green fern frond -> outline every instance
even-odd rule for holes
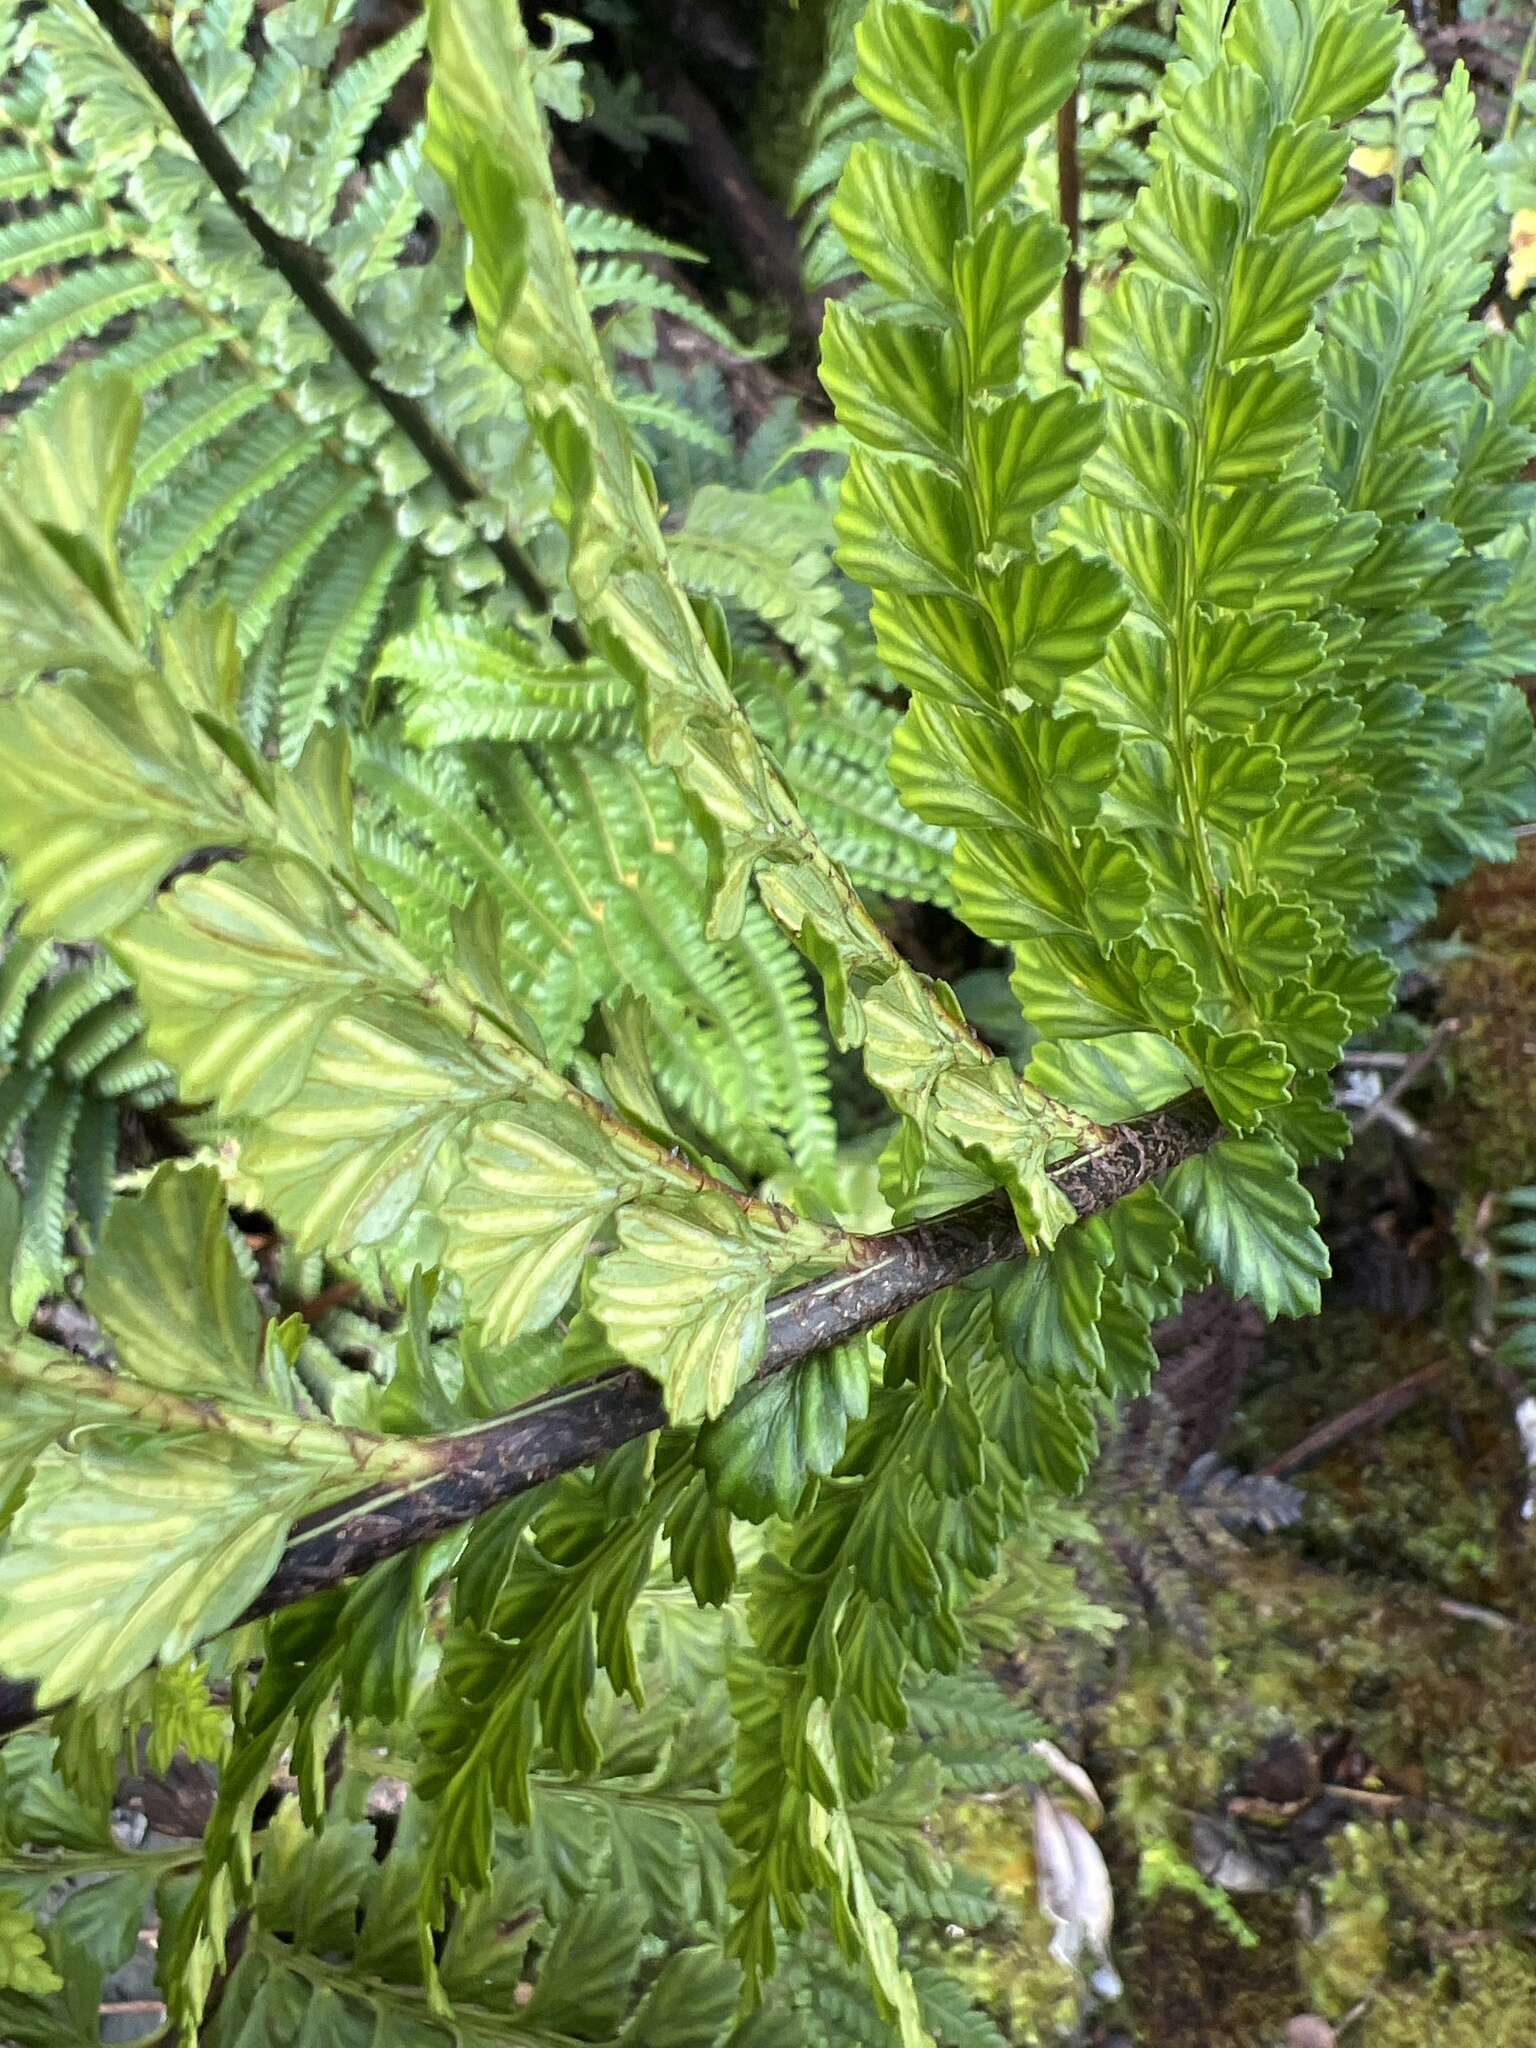
[[[131,503],[159,489],[182,463],[194,458],[231,427],[268,403],[268,394],[257,384],[215,376],[191,383],[148,412],[138,442],[130,499]]]
[[[122,230],[115,220],[92,199],[75,199],[14,221],[0,229],[0,283],[7,283],[83,257],[100,255],[123,246]]]
[[[392,638],[380,652],[375,675],[403,683],[401,706],[406,735],[417,747],[428,748],[472,740],[563,742],[601,740],[634,730],[634,692],[612,670],[597,662],[551,666],[540,661],[538,649],[522,635],[463,615],[433,617]]]
[[[238,637],[242,650],[254,647],[261,640],[275,611],[313,567],[332,535],[369,509],[374,495],[371,479],[342,469],[322,455],[292,476],[279,494],[264,501],[260,526],[241,544],[222,582],[222,594],[235,611]],[[323,592],[315,592],[315,602],[323,602]]]
[[[66,1079],[82,1085],[91,1079],[111,1057],[140,1039],[144,1023],[127,989],[111,995],[109,979],[102,977],[103,997],[88,1013],[82,1013],[56,1047],[55,1064]],[[29,1057],[38,1057],[34,1049],[28,1048]]]
[[[831,1163],[837,1140],[832,1104],[828,1041],[816,995],[799,956],[772,921],[754,904],[732,949],[749,996],[768,1025],[767,1042],[772,1047],[771,1076],[777,1098],[769,1121],[782,1132],[792,1160],[809,1173]]]
[[[94,959],[78,966],[68,967],[32,999],[17,1042],[17,1057],[29,1066],[50,1063],[73,1027],[91,1012],[112,1001],[130,986],[128,978],[112,961]]]
[[[0,202],[11,203],[27,199],[46,197],[59,189],[66,172],[65,167],[55,167],[26,145],[0,148]]]
[[[406,240],[423,211],[420,189],[422,160],[420,135],[415,133],[396,145],[385,157],[368,168],[364,190],[342,219],[322,238],[330,266],[330,285],[344,306],[351,308],[361,290],[392,272]]]
[[[847,736],[835,727],[827,733],[813,725],[788,747],[783,758],[784,770],[821,839],[864,888],[941,903],[951,900],[947,875],[952,845],[951,832],[916,818],[902,803],[886,767],[889,750],[888,732],[873,749],[846,747]]]
[[[151,1108],[174,1099],[174,1078],[164,1064],[147,1051],[138,1037],[119,1051],[107,1056],[91,1075],[93,1091],[109,1100],[122,1101],[131,1097],[136,1108]]]
[[[628,388],[621,391],[620,398],[626,418],[637,428],[648,447],[654,447],[652,436],[693,447],[723,463],[730,460],[734,452],[730,438],[686,403],[674,402],[654,391]]]
[[[104,369],[118,370],[128,375],[142,398],[159,391],[187,372],[217,356],[234,331],[187,308],[177,308],[137,320],[127,337],[104,346],[99,360]]]
[[[582,1025],[612,977],[590,916],[591,899],[578,891],[569,868],[557,872],[532,857],[532,850],[560,837],[564,817],[525,759],[501,751],[470,766],[444,749],[422,756],[379,740],[368,746],[357,767],[366,798],[360,838],[366,866],[382,886],[391,887],[414,932],[444,955],[450,914],[478,888],[488,893],[502,919],[501,966],[510,992],[531,1011],[555,1060],[568,1058]]]
[[[0,1074],[0,1152],[10,1153],[27,1119],[37,1106],[47,1085],[46,1072],[18,1067],[13,1067]]]
[[[328,84],[323,100],[327,129],[306,172],[303,208],[295,208],[287,231],[315,238],[329,225],[339,192],[393,89],[425,50],[425,19],[418,16],[373,50],[345,65]]]
[[[700,253],[685,245],[666,239],[637,223],[589,205],[569,203],[562,210],[572,248],[578,257],[625,255],[698,263],[704,260]]]
[[[584,263],[579,271],[583,301],[592,314],[618,307],[627,311],[664,312],[735,354],[740,346],[730,330],[700,303],[667,278],[645,267],[643,263],[615,257]]]
[[[73,1135],[71,1174],[74,1207],[91,1245],[98,1245],[113,1199],[121,1131],[119,1103],[102,1095],[86,1095],[81,1098],[80,1112]]]
[[[680,579],[693,592],[714,597],[727,606],[757,618],[809,663],[831,661],[839,638],[832,622],[839,600],[829,560],[825,512],[793,485],[772,493],[753,493],[710,484],[696,492],[683,524],[669,540],[673,561]]]
[[[82,1094],[61,1080],[47,1080],[21,1132],[21,1223],[10,1275],[11,1308],[18,1321],[28,1319],[41,1297],[62,1287],[67,1213],[66,1196],[74,1135],[82,1109]]]
[[[1040,1777],[1043,1768],[1031,1755],[1031,1746],[1047,1733],[1046,1725],[1018,1694],[1007,1691],[984,1670],[974,1668],[951,1673],[926,1673],[910,1688],[911,1734],[903,1740],[902,1754],[926,1757],[941,1766],[946,1782],[960,1790],[978,1792],[1002,1790]]]
[[[12,938],[0,962],[0,1054],[5,1054],[20,1033],[30,997],[46,977],[52,958],[52,948],[47,940],[17,935]]]
[[[204,472],[172,493],[151,530],[130,556],[130,572],[154,606],[165,602],[185,577],[223,538],[244,511],[271,492],[314,454],[323,440],[319,429],[304,429],[284,413],[274,412],[258,420],[251,429],[209,446]]]
[[[94,952],[85,955],[13,934],[0,957],[0,1159],[16,1148],[23,1190],[22,1236],[9,1272],[0,1271],[0,1286],[27,1315],[40,1296],[62,1285],[68,1218],[78,1213],[94,1242],[110,1206],[122,1108],[148,1109],[171,1098],[170,1071],[145,1048],[143,1022],[127,977],[117,963]]]
[[[332,533],[309,563],[306,603],[285,647],[277,683],[279,739],[284,759],[296,758],[311,730],[349,680],[364,669],[369,652],[381,630],[393,591],[407,557],[408,545],[384,514],[373,511]]]
[[[148,264],[128,258],[77,271],[28,300],[0,321],[0,391],[13,392],[26,378],[76,344],[100,334],[113,320],[146,308],[169,296],[167,285]]]
[[[1502,1199],[1509,1214],[1494,1233],[1493,1271],[1497,1286],[1497,1316],[1509,1328],[1496,1353],[1499,1362],[1528,1378],[1536,1372],[1536,1186],[1509,1190]]]
[[[853,90],[856,61],[854,30],[863,11],[862,0],[833,0],[826,13],[823,70],[804,117],[804,160],[790,187],[790,207],[797,217],[806,289],[822,290],[848,275],[853,267],[843,240],[830,218],[831,201],[855,141],[878,125],[869,107]]]

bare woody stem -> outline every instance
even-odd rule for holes
[[[1080,377],[1073,360],[1083,343],[1082,297],[1083,275],[1080,254],[1081,226],[1081,178],[1079,148],[1077,94],[1075,86],[1057,114],[1056,133],[1060,221],[1068,236],[1069,249],[1061,286],[1062,363],[1071,376]]]
[[[248,199],[248,176],[203,107],[172,50],[124,0],[86,0],[105,33],[158,98],[169,119],[234,215],[355,375],[399,429],[460,510],[487,502],[489,495],[417,401],[391,388],[384,378],[380,356],[362,329],[326,287],[323,258],[311,245],[281,233]],[[551,614],[551,597],[524,550],[503,530],[487,543],[508,578],[536,613]],[[550,630],[572,659],[584,659],[589,651],[579,626],[554,617]]]
[[[275,1575],[238,1619],[248,1623],[338,1584],[401,1552],[468,1524],[485,1512],[668,1424],[658,1384],[639,1370],[620,1368],[551,1392],[451,1440],[451,1456],[441,1471],[407,1487],[369,1491],[296,1525]],[[1008,1196],[1000,1193],[908,1228],[858,1240],[859,1256],[852,1268],[788,1291],[769,1302],[767,1348],[754,1380],[768,1379],[879,1324],[948,1286],[1026,1252]],[[1221,1124],[1204,1096],[1195,1094],[1110,1130],[1106,1143],[1052,1167],[1050,1176],[1081,1218],[1102,1212],[1142,1186],[1208,1149],[1221,1136]],[[0,1736],[36,1714],[32,1687],[0,1677]]]
[[[557,1390],[455,1439],[453,1459],[445,1472],[405,1492],[372,1494],[340,1505],[296,1529],[275,1575],[242,1618],[253,1619],[304,1598],[403,1550],[467,1523],[487,1510],[668,1423],[656,1381],[636,1370],[623,1368]],[[788,1291],[769,1303],[767,1347],[755,1379],[767,1379],[851,1338],[963,1278],[1024,1254],[1025,1248],[1009,1200],[1001,1193],[940,1217],[862,1241],[855,1267]],[[1214,1143],[1222,1128],[1205,1098],[1194,1095],[1115,1129],[1110,1143],[1053,1168],[1051,1176],[1081,1218],[1095,1214]]]

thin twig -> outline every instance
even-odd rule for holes
[[[1422,1401],[1448,1373],[1448,1361],[1433,1362],[1319,1426],[1299,1442],[1259,1469],[1259,1477],[1283,1478],[1321,1459],[1354,1435],[1393,1420]]]
[[[1366,1108],[1353,1125],[1357,1136],[1377,1120],[1397,1121],[1393,1113],[1398,1111],[1401,1100],[1433,1064],[1447,1041],[1460,1030],[1460,1019],[1448,1018],[1439,1023],[1423,1047],[1405,1062],[1391,1086]]]
[[[471,1521],[489,1509],[668,1423],[659,1385],[649,1374],[622,1368],[564,1387],[458,1437],[450,1468],[412,1489],[350,1501],[296,1530],[275,1576],[243,1617],[250,1620],[345,1579],[381,1560]],[[769,1302],[766,1350],[755,1377],[760,1382],[836,1346],[961,1279],[1024,1254],[1026,1249],[1008,1198],[1001,1194],[907,1228],[860,1240],[857,1264],[789,1291]],[[1111,1143],[1053,1168],[1052,1178],[1080,1216],[1099,1213],[1141,1185],[1209,1147],[1221,1129],[1204,1097],[1193,1096],[1116,1129]]]
[[[636,1369],[619,1369],[558,1389],[452,1439],[453,1459],[443,1471],[408,1491],[371,1492],[317,1515],[296,1528],[273,1577],[238,1619],[245,1624],[335,1585],[390,1557],[468,1523],[491,1509],[634,1439],[666,1428],[667,1418],[658,1382]],[[1002,1192],[940,1217],[859,1241],[855,1267],[792,1289],[769,1302],[767,1349],[754,1379],[764,1380],[856,1336],[955,1282],[1027,1252],[1009,1199]],[[1050,1176],[1080,1218],[1098,1214],[1148,1182],[1207,1150],[1221,1135],[1220,1123],[1205,1097],[1195,1094],[1111,1130],[1105,1144],[1050,1168]],[[36,1716],[31,1687],[0,1679],[0,1734]]]
[[[1069,239],[1069,253],[1061,283],[1062,361],[1069,376],[1080,377],[1073,358],[1082,345],[1082,272],[1079,256],[1081,225],[1081,188],[1078,137],[1077,91],[1075,85],[1057,114],[1056,133],[1060,219]]]
[[[1536,59],[1536,24],[1533,24],[1525,42],[1511,88],[1501,140],[1507,145],[1513,137],[1523,108],[1522,93]]]
[[[487,502],[489,495],[417,401],[393,389],[384,379],[381,358],[367,336],[324,283],[324,260],[313,247],[278,231],[247,197],[248,175],[203,107],[170,47],[122,0],[86,0],[89,7],[115,46],[158,98],[170,120],[232,212],[362,384],[399,429],[461,510]],[[551,596],[523,549],[504,530],[487,543],[510,581],[535,611],[552,615]],[[589,651],[583,633],[573,623],[551,616],[551,631],[572,659],[583,659]]]
[[[1451,1599],[1441,1599],[1436,1602],[1438,1610],[1453,1619],[1468,1621],[1505,1633],[1531,1633],[1524,1626],[1496,1610],[1477,1604]]]

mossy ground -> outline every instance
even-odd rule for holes
[[[1444,898],[1439,923],[1442,934],[1457,943],[1440,976],[1440,1009],[1460,1022],[1454,1050],[1455,1091],[1444,1118],[1445,1150],[1484,1189],[1503,1190],[1536,1181],[1536,839],[1527,839],[1510,864],[1481,868]]]
[[[1353,1438],[1303,1476],[1308,1510],[1296,1530],[1213,1552],[1193,1573],[1194,1615],[1134,1619],[1112,1651],[1084,1652],[1066,1687],[1058,1669],[1037,1688],[1107,1802],[1099,1833],[1118,1901],[1114,1956],[1127,1988],[1123,2002],[1093,2012],[1047,1949],[1050,1930],[1035,1911],[1029,1800],[956,1806],[945,1827],[952,1848],[989,1875],[1007,1910],[962,1966],[1012,2043],[1106,2048],[1284,2048],[1292,2019],[1317,2014],[1339,2030],[1342,2048],[1527,2048],[1536,2041],[1536,1538],[1518,1513],[1526,1482],[1506,1392],[1457,1336],[1461,1301],[1452,1287],[1449,1307],[1416,1324],[1344,1307],[1276,1332],[1233,1435],[1232,1455],[1250,1469],[1425,1362],[1445,1365],[1432,1397],[1385,1428]],[[1137,1896],[1148,1860],[1188,1865],[1205,1841],[1225,1835],[1266,1888],[1205,1900],[1179,1888]],[[1221,1921],[1235,1910],[1254,1939],[1246,1946]]]

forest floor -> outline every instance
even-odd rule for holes
[[[1093,1780],[1106,1811],[1077,1810],[1097,1831],[1116,1897],[1115,1957],[1125,1996],[1097,2007],[1077,1974],[1051,1959],[1036,1899],[1029,1795],[957,1809],[950,1839],[961,1856],[983,1868],[1013,1907],[962,1961],[1019,2044],[1184,2048],[1525,2048],[1536,2036],[1536,1531],[1525,1504],[1532,1482],[1516,1411],[1524,1388],[1491,1354],[1499,1341],[1491,1240],[1502,1194],[1536,1173],[1536,847],[1507,869],[1483,872],[1447,899],[1423,1022],[1456,1024],[1389,1118],[1374,1116],[1345,1164],[1315,1177],[1335,1269],[1322,1317],[1257,1334],[1238,1312],[1203,1307],[1204,1325],[1166,1335],[1161,1431],[1135,1416],[1088,1503],[1098,1539],[1080,1561],[1090,1588],[1125,1618],[1113,1645],[1019,1654],[1015,1673]],[[1243,1475],[1272,1469],[1293,1502],[1245,1502]],[[1232,1532],[1244,1512],[1288,1526]],[[1194,1450],[1214,1450],[1192,1477],[1179,1485]]]

